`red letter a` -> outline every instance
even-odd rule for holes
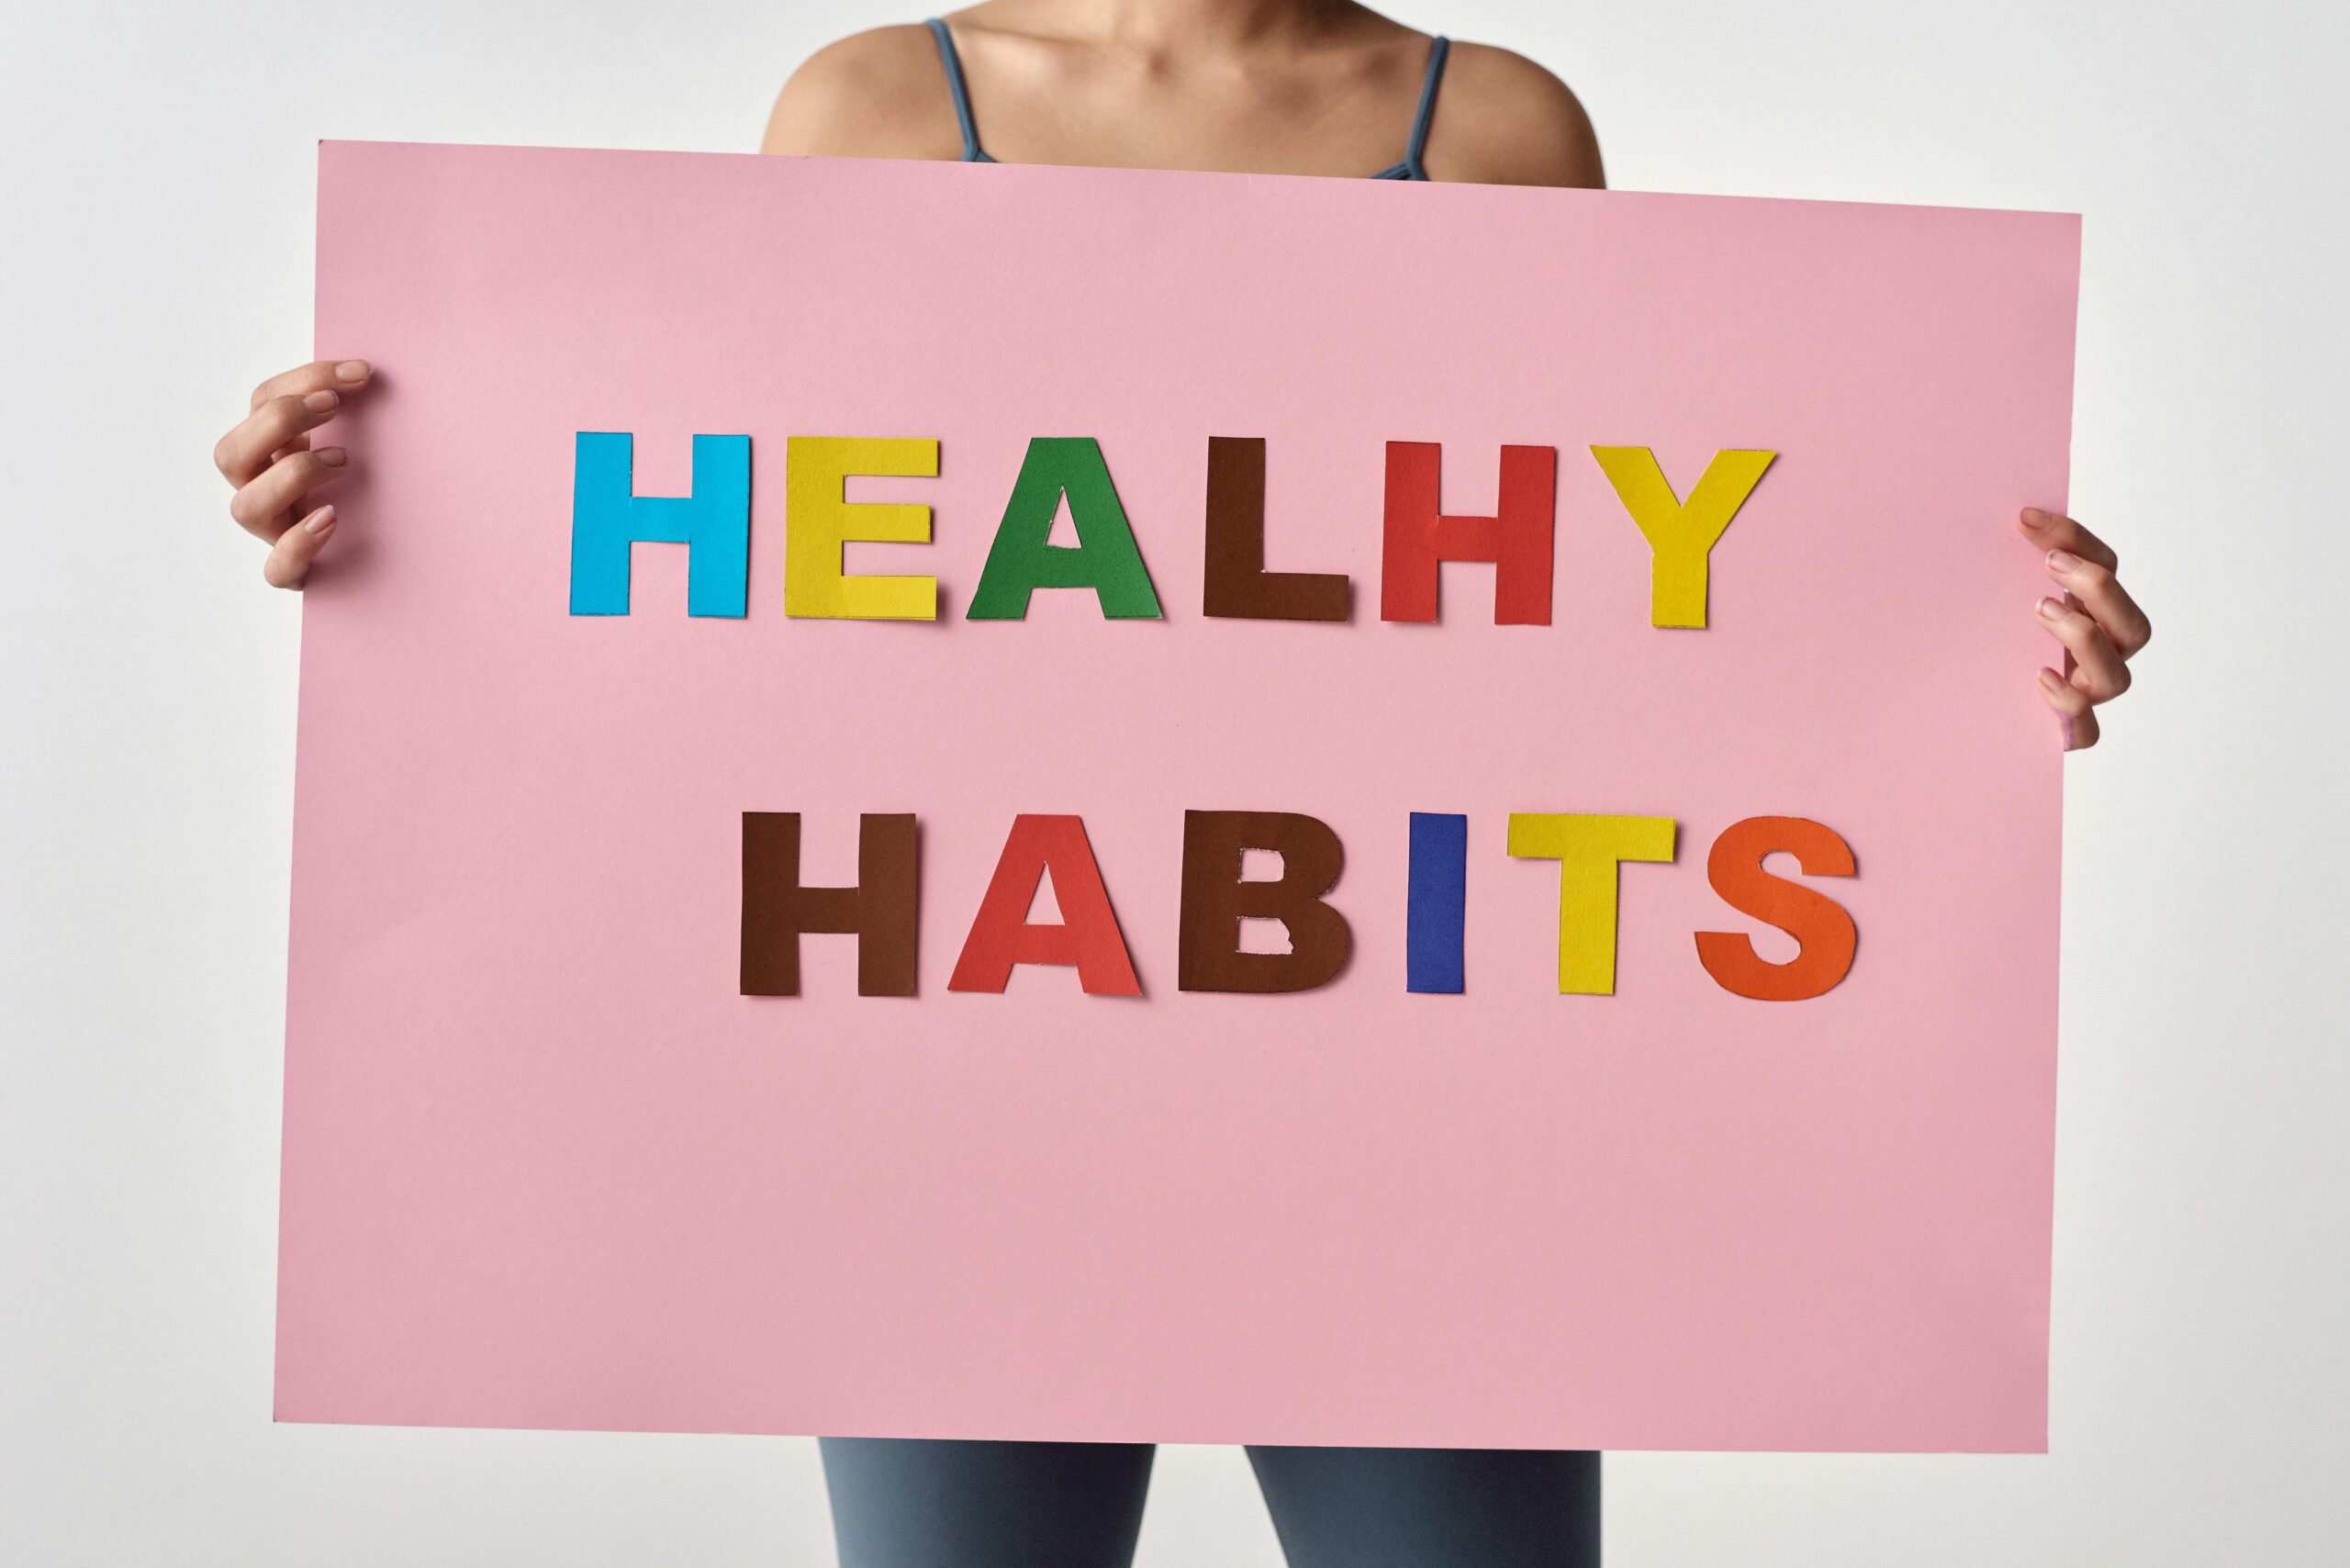
[[[1086,994],[1141,995],[1141,989],[1079,815],[1017,815],[948,984],[951,991],[1003,991],[1015,964],[1074,966]],[[1026,915],[1043,877],[1049,872],[1064,924],[1027,924]]]

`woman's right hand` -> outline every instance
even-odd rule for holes
[[[373,372],[365,360],[319,361],[272,377],[252,392],[250,413],[216,445],[215,465],[236,490],[228,509],[235,521],[271,546],[263,566],[263,577],[273,587],[299,589],[315,558],[333,534],[337,516],[331,504],[309,508],[309,492],[347,467],[347,454],[341,447],[312,448],[309,431],[334,417],[344,398],[366,386]]]

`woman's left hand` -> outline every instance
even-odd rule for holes
[[[2066,750],[2093,746],[2099,739],[2099,723],[2094,709],[2128,690],[2132,678],[2127,661],[2148,644],[2152,623],[2116,578],[2117,558],[2114,552],[2073,519],[2037,509],[2025,509],[2019,521],[2022,533],[2047,551],[2046,570],[2058,587],[2057,596],[2041,599],[2035,610],[2041,622],[2066,650],[2062,670],[2044,667],[2038,676],[2047,701],[2060,717]]]

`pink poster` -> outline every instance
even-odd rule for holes
[[[2039,691],[2041,561],[2013,516],[2065,503],[2078,227],[2069,216],[1276,177],[339,143],[321,151],[318,349],[373,360],[378,382],[336,427],[356,465],[304,612],[275,1403],[282,1420],[1063,1439],[1623,1448],[2035,1450],[2044,1446],[2058,915],[2060,746]]]

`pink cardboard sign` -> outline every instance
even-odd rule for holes
[[[2065,499],[2078,226],[2072,217],[1277,177],[335,143],[321,152],[318,347],[380,367],[341,425],[356,464],[304,616],[275,1406],[284,1420],[1034,1439],[1623,1448],[2034,1450],[2044,1446],[2058,901],[2059,749],[2033,677],[2052,653],[2030,612],[2042,573],[2013,515]]]

